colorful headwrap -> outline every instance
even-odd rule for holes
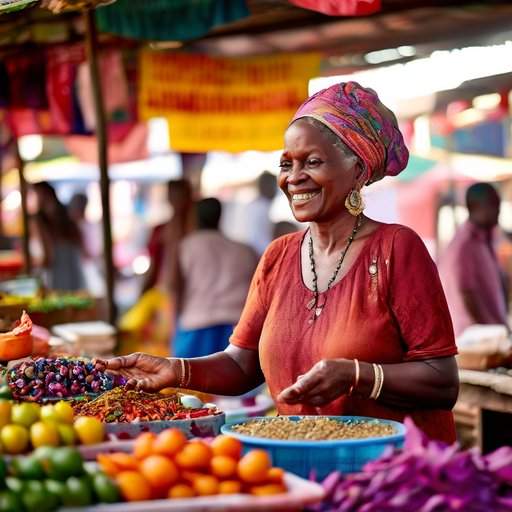
[[[347,82],[334,85],[318,92],[309,98],[300,106],[291,122],[304,117],[312,117],[330,128],[363,162],[366,172],[366,183],[372,183],[386,176],[393,176],[399,174],[407,165],[409,153],[406,147],[395,116],[389,109],[382,104],[377,95],[372,89],[363,87],[355,82]]]

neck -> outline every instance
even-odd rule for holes
[[[357,221],[356,217],[353,216],[347,212],[345,212],[333,221],[325,222],[311,222],[310,227],[311,233],[315,244],[315,248],[320,250],[328,254],[339,250],[340,245],[344,245],[352,232]]]

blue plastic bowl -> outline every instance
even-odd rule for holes
[[[263,448],[271,454],[273,465],[284,469],[305,478],[309,477],[311,470],[315,470],[318,478],[322,479],[335,469],[345,473],[351,473],[358,472],[368,462],[376,459],[381,456],[387,447],[392,446],[398,448],[403,446],[406,427],[401,423],[389,420],[377,419],[377,421],[394,426],[396,433],[389,436],[359,439],[315,441],[283,440],[277,440],[251,436],[240,434],[233,430],[233,426],[256,420],[267,421],[273,419],[269,417],[256,417],[247,420],[226,424],[221,427],[221,433],[240,439],[244,446],[244,451],[256,448]],[[375,418],[356,416],[324,416],[339,421],[375,421]],[[295,422],[305,416],[283,416]]]

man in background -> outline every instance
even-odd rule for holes
[[[200,200],[196,205],[197,230],[187,235],[181,242],[179,246],[178,264],[173,282],[178,306],[178,328],[170,352],[177,357],[198,357],[224,350],[228,344],[234,326],[239,320],[248,292],[250,283],[257,264],[257,256],[251,247],[225,237],[218,229],[222,210],[221,204],[215,197]]]
[[[468,188],[466,195],[466,203],[470,218],[461,226],[441,257],[439,264],[439,270],[453,322],[456,336],[460,335],[468,327],[475,324],[500,324],[508,327],[506,294],[502,274],[495,252],[493,242],[493,232],[498,223],[500,207],[500,198],[495,188],[487,183],[476,183]]]

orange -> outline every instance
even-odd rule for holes
[[[153,453],[153,445],[156,438],[155,434],[150,432],[146,432],[139,435],[136,439],[134,443],[133,450],[133,455],[138,459],[142,459],[149,456]]]
[[[193,488],[186,484],[177,484],[170,488],[168,494],[168,498],[185,498],[194,497],[195,495]]]
[[[270,458],[267,452],[258,448],[247,453],[238,463],[238,475],[243,482],[254,484],[265,482],[267,478],[268,472],[271,466]]]
[[[180,479],[186,482],[193,484],[196,478],[203,476],[204,476],[204,473],[197,472],[184,470],[180,474]]]
[[[143,501],[151,499],[151,489],[149,484],[141,474],[135,471],[123,471],[117,476],[116,481],[122,495],[125,501]]]
[[[250,489],[250,494],[257,496],[266,496],[285,493],[287,489],[281,484],[267,484],[265,485],[255,486]]]
[[[100,467],[104,473],[111,477],[115,477],[120,471],[119,467],[111,460],[108,454],[100,453],[97,456],[97,461]]]
[[[220,494],[237,494],[242,492],[242,486],[240,482],[235,480],[226,480],[221,482],[220,481],[218,492]]]
[[[283,482],[285,473],[283,469],[278,467],[273,467],[271,468],[270,468],[267,474],[267,481],[270,483],[277,483],[281,484]]]
[[[110,461],[118,467],[120,471],[131,470],[138,470],[139,461],[132,455],[122,452],[115,452],[108,455]]]
[[[178,480],[179,475],[175,464],[167,457],[160,455],[151,455],[142,461],[140,465],[140,472],[154,489],[167,489]]]
[[[222,455],[230,457],[239,460],[241,456],[242,450],[242,443],[238,439],[234,438],[224,435],[219,435],[212,441],[211,446],[214,455]]]
[[[229,478],[235,476],[237,472],[237,461],[231,457],[220,455],[212,457],[210,465],[211,473],[216,476],[220,478]]]
[[[218,493],[219,485],[218,479],[213,476],[209,475],[203,475],[196,478],[193,483],[193,487],[197,495],[201,496],[214,495]]]
[[[176,464],[181,467],[187,469],[191,469],[208,468],[212,457],[212,452],[210,447],[205,443],[201,441],[189,441],[184,447],[175,457]]]
[[[161,432],[156,438],[153,443],[153,452],[159,454],[173,456],[181,450],[187,444],[187,438],[179,429],[168,429]]]

